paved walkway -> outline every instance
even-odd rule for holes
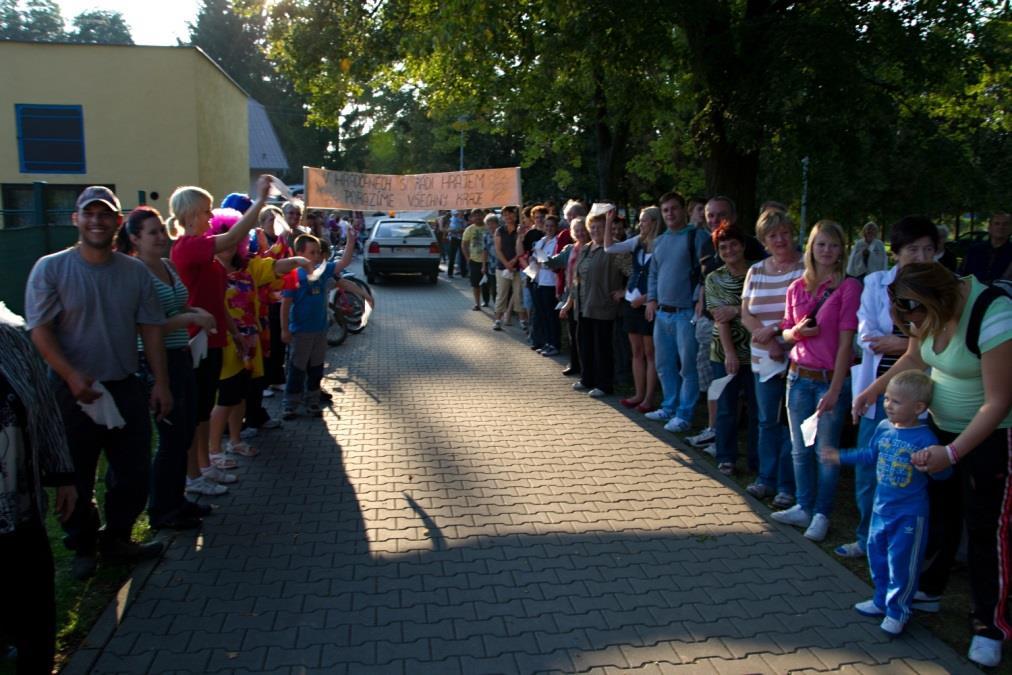
[[[658,428],[645,430],[622,410],[572,391],[558,361],[543,358],[523,346],[516,328],[494,334],[487,313],[472,312],[463,280],[437,284],[395,283],[377,287],[378,309],[366,331],[333,351],[326,386],[335,392],[335,407],[321,420],[298,420],[258,440],[263,454],[241,470],[241,480],[199,534],[180,535],[144,582],[93,666],[95,672],[439,673],[628,672],[646,673],[957,672],[971,670],[949,648],[915,625],[902,639],[890,640],[850,607],[870,590],[794,530],[770,522],[767,509],[736,489]]]

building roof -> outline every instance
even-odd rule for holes
[[[248,98],[249,159],[250,169],[258,169],[285,170],[289,168],[288,162],[277,136],[272,126],[264,106],[252,98]]]

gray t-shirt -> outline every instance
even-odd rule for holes
[[[100,381],[120,380],[136,372],[138,368],[136,336],[138,324],[162,325],[165,321],[148,269],[142,262],[120,253],[114,253],[111,261],[103,265],[93,265],[82,259],[77,247],[39,258],[29,275],[25,304],[28,330],[51,322],[62,351],[73,367]]]

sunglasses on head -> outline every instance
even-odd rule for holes
[[[923,308],[924,307],[923,303],[911,298],[897,297],[896,293],[891,286],[887,289],[891,304],[900,312],[909,313]]]

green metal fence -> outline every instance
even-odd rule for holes
[[[8,203],[0,213],[0,258],[0,298],[14,313],[23,314],[25,287],[30,270],[38,258],[65,248],[77,241],[78,235],[76,228],[69,224],[71,209],[55,207],[52,200],[47,198],[47,185],[42,181],[32,185],[31,205],[22,203],[20,208],[11,208]],[[144,192],[138,194],[138,201],[141,205],[147,200]]]
[[[43,225],[12,229],[0,229],[0,297],[12,311],[23,315],[25,287],[29,273],[36,260],[42,256],[65,248],[77,241],[77,231],[75,227]]]

